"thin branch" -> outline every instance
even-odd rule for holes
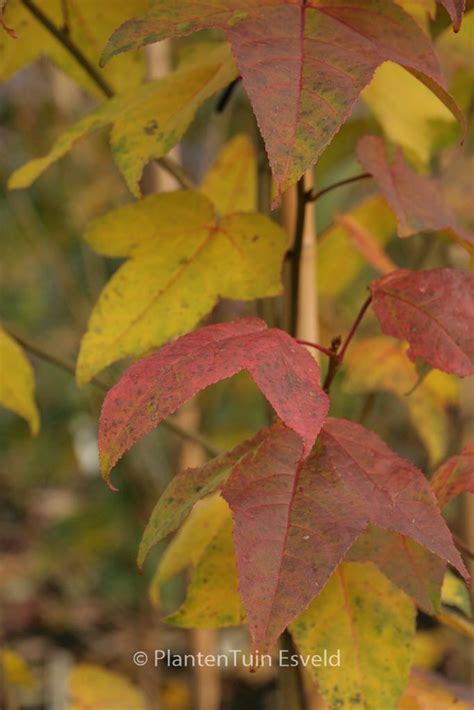
[[[75,377],[75,368],[73,364],[52,353],[45,350],[40,346],[30,341],[24,337],[18,334],[9,326],[3,325],[3,329],[26,350],[35,356],[44,361],[49,363]],[[164,426],[179,436],[201,446],[210,456],[216,456],[222,452],[206,439],[196,432],[188,430],[175,422],[171,417],[162,422]],[[104,392],[108,392],[110,386],[100,378],[94,377],[89,383]]]
[[[90,78],[107,98],[112,98],[115,94],[113,89],[101,74],[87,58],[78,46],[71,38],[69,28],[65,30],[57,27],[32,0],[21,0],[23,4],[45,29],[49,31],[76,60]],[[160,166],[174,177],[183,189],[194,189],[194,183],[179,164],[171,158],[167,157],[163,157],[156,160]]]
[[[363,304],[348,334],[338,354],[341,362],[350,343],[364,316],[366,312],[372,301],[372,297],[373,296],[369,295],[366,300]]]
[[[304,187],[304,176],[297,182],[297,207],[295,233],[293,247],[291,251],[290,295],[290,314],[289,333],[294,337],[296,336],[298,323],[299,299],[300,266],[304,233],[307,199]]]
[[[474,560],[474,551],[470,549],[466,543],[454,533],[452,533],[452,536],[455,543],[459,550],[464,553],[467,557]]]
[[[328,348],[325,347],[313,342],[301,339],[296,339],[296,340],[299,344],[314,348],[315,349],[331,358],[332,356],[333,358],[333,351]]]
[[[32,0],[22,0],[23,4],[29,11],[67,50],[76,60],[88,75],[107,97],[110,98],[114,95],[114,91],[101,75],[97,69],[92,65],[69,35],[55,25]]]
[[[343,360],[348,347],[366,312],[372,301],[372,297],[370,295],[363,304],[346,338],[341,347],[341,341],[339,337],[333,340],[331,347],[332,353],[326,378],[323,387],[326,392],[328,392],[336,374]]]
[[[322,189],[318,191],[311,191],[307,194],[306,198],[308,202],[316,201],[325,195],[333,190],[343,186],[351,184],[359,181],[367,179],[372,178],[371,173],[362,173],[355,176],[345,179],[341,180]]]

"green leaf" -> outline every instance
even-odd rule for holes
[[[27,420],[33,435],[38,433],[40,424],[38,412],[34,397],[34,375],[32,367],[21,349],[13,338],[11,338],[0,326],[0,373],[0,404]]]
[[[277,295],[281,289],[280,273],[282,261],[287,245],[287,235],[282,229],[264,215],[256,213],[235,213],[219,219],[208,199],[194,192],[177,192],[150,196],[141,201],[110,212],[92,224],[86,236],[88,243],[98,252],[105,255],[128,257],[104,289],[91,315],[87,332],[82,341],[77,367],[77,379],[80,384],[86,383],[99,371],[111,363],[126,356],[139,356],[175,337],[192,329],[212,308],[220,297],[246,300]]]
[[[300,653],[310,655],[322,655],[326,649],[328,657],[340,652],[340,667],[308,665],[308,669],[317,681],[321,692],[332,708],[360,707],[366,710],[394,710],[407,683],[415,634],[415,608],[410,599],[393,585],[370,563],[343,563],[337,569],[321,593],[291,625],[290,630]]]
[[[59,138],[46,156],[31,161],[14,172],[9,178],[9,189],[26,188],[51,165],[66,154],[80,138],[112,123],[110,139],[113,156],[125,179],[132,194],[140,196],[139,182],[144,166],[150,161],[161,157],[171,150],[181,138],[193,119],[197,109],[204,101],[235,78],[236,70],[227,44],[202,47],[192,66],[185,65],[169,76],[147,83],[140,87],[104,102],[98,109],[75,124]]]

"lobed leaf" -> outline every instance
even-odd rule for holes
[[[151,196],[108,213],[90,225],[86,239],[96,251],[105,255],[128,257],[103,290],[89,320],[88,329],[82,341],[77,366],[77,378],[80,385],[88,382],[93,375],[114,361],[130,355],[138,357],[191,329],[212,309],[219,297],[246,300],[277,295],[281,290],[281,267],[288,240],[286,233],[279,226],[264,215],[256,213],[236,213],[219,217],[207,197],[191,192],[175,192]]]
[[[410,347],[407,353],[411,360],[421,357],[434,367],[446,372],[466,376],[474,373],[474,276],[472,272],[444,268],[414,272],[402,269],[387,275],[371,284],[374,311],[384,333],[409,342]]]
[[[34,398],[34,374],[31,365],[19,345],[0,326],[0,360],[1,370],[3,374],[0,378],[0,405],[14,412],[25,419],[29,425],[31,434],[35,435],[39,432],[40,423],[38,410]]]
[[[344,563],[339,566],[322,592],[289,628],[300,653],[322,655],[325,649],[329,657],[340,652],[340,669],[323,664],[319,667],[307,666],[311,674],[317,681],[319,689],[331,708],[356,706],[369,710],[395,710],[407,683],[412,658],[415,633],[415,607],[405,594],[392,585],[372,564]]]
[[[308,458],[301,464],[302,444],[294,432],[280,424],[276,425],[254,455],[232,472],[223,489],[222,495],[228,501],[234,517],[234,534],[241,597],[246,609],[254,648],[261,651],[271,648],[282,631],[321,590],[336,567],[343,559],[357,538],[369,524],[407,536],[467,574],[462,561],[438,508],[429,484],[417,468],[391,451],[379,437],[353,422],[329,418],[324,425],[315,448]]]
[[[166,0],[157,0],[148,12],[125,23],[114,32],[103,54],[103,63],[116,54],[170,37],[185,35],[206,28],[219,28],[226,32],[267,148],[271,168],[280,193],[296,181],[314,163],[348,117],[361,92],[369,83],[377,67],[388,59],[401,64],[422,81],[464,122],[462,115],[444,87],[444,82],[431,42],[414,20],[393,2],[383,3],[372,0],[262,0],[238,0],[226,5],[217,0],[185,0],[171,7]]]
[[[328,409],[328,398],[319,385],[319,368],[313,357],[291,337],[278,329],[268,329],[262,321],[256,318],[248,318],[228,323],[208,326],[180,338],[164,347],[156,353],[132,365],[117,384],[109,391],[104,401],[100,418],[99,447],[102,472],[106,480],[113,465],[133,444],[179,408],[183,403],[208,386],[246,369],[272,405],[279,417],[301,437],[302,456],[309,453],[320,430]]]
[[[431,480],[432,487],[441,508],[445,507],[452,499],[464,492],[474,493],[474,443],[469,443],[461,453],[450,458],[437,469]]]
[[[112,123],[110,139],[113,156],[133,195],[140,197],[139,182],[144,166],[150,161],[161,157],[170,151],[179,141],[190,124],[199,106],[217,91],[225,87],[236,75],[235,65],[225,44],[202,47],[192,66],[185,64],[175,72],[164,78],[149,82],[138,88],[106,101],[93,112],[82,119],[61,135],[47,155],[29,162],[11,175],[8,184],[10,189],[26,188],[43,173],[48,167],[66,154],[80,138]]]
[[[383,140],[374,136],[365,136],[358,142],[357,153],[359,161],[365,169],[373,175],[380,189],[397,217],[399,237],[404,238],[420,232],[447,231],[451,237],[462,244],[465,248],[474,254],[474,234],[459,224],[455,215],[445,201],[441,187],[437,182],[414,172],[405,161],[401,150],[397,147],[393,163],[389,162],[387,150]]]

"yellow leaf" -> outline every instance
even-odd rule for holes
[[[28,421],[32,435],[36,435],[39,430],[39,415],[34,398],[34,375],[32,367],[20,347],[4,330],[0,328],[0,405],[16,413]]]
[[[418,631],[416,635],[415,642],[414,659],[413,666],[429,670],[439,666],[445,656],[447,645],[445,635],[440,627],[426,631]]]
[[[8,685],[17,686],[28,689],[32,688],[34,683],[32,674],[23,658],[17,653],[8,649],[0,649],[0,664],[3,668],[3,670]]]
[[[415,634],[415,605],[407,596],[385,578],[372,563],[344,563],[340,565],[320,594],[310,605],[289,627],[300,654],[322,656],[325,650],[328,658],[339,653],[340,666],[323,665],[317,666],[309,664],[308,669],[317,681],[321,692],[332,708],[351,708],[356,706],[368,710],[388,710],[395,709],[408,680]]]
[[[335,224],[325,231],[320,240],[318,248],[318,282],[321,295],[334,297],[339,295],[352,283],[366,263],[361,253],[355,248],[348,229],[341,224]],[[397,224],[393,213],[383,198],[378,195],[365,200],[348,214],[362,227],[374,236],[380,249],[387,243],[391,236],[395,234]]]
[[[210,311],[219,297],[247,300],[279,294],[281,288],[280,275],[282,259],[287,246],[287,234],[266,216],[256,213],[240,213],[218,218],[211,203],[201,194],[190,192],[178,192],[151,196],[141,201],[110,212],[92,224],[85,239],[97,252],[110,256],[128,256],[126,263],[116,272],[103,291],[92,313],[87,332],[82,341],[77,368],[77,381],[83,385],[95,374],[112,362],[127,356],[140,356],[174,337],[190,330]]]
[[[97,665],[84,663],[74,667],[70,675],[69,684],[70,701],[69,710],[146,710],[147,706],[141,692],[125,677],[117,673],[105,669]]]
[[[185,601],[177,611],[165,619],[168,623],[187,628],[213,628],[236,625],[243,623],[245,619],[245,615],[238,590],[238,577],[232,537],[232,519],[229,513],[227,518],[199,560],[188,588]]]
[[[436,16],[436,0],[396,0],[397,4],[399,5],[419,23],[421,27],[427,30],[428,28],[428,23],[429,19],[434,19]]]
[[[409,157],[425,166],[430,159],[437,133],[435,122],[453,123],[455,119],[449,110],[428,88],[402,67],[391,62],[386,62],[377,69],[370,85],[363,91],[362,96],[378,120],[390,140],[404,147]]]
[[[448,408],[458,403],[459,393],[459,386],[455,377],[434,369],[418,385],[419,377],[415,366],[406,355],[408,345],[384,336],[380,336],[362,340],[352,346],[346,357],[347,377],[344,387],[346,391],[356,393],[384,390],[395,395],[407,406],[411,420],[427,450],[432,464],[438,463],[447,453],[448,441]]]
[[[472,613],[469,591],[466,586],[463,580],[456,576],[452,571],[448,569],[445,574],[441,593],[441,597],[443,604],[454,607],[463,612],[466,616],[470,617]]]
[[[469,710],[469,705],[461,700],[453,694],[451,689],[443,687],[441,678],[437,678],[431,675],[423,675],[417,672],[411,675],[410,682],[400,702],[398,710]]]
[[[190,514],[160,559],[149,589],[151,599],[155,604],[159,604],[160,585],[173,577],[190,565],[196,565],[210,542],[229,515],[229,509],[224,499],[219,495],[213,495],[197,502]]]
[[[235,78],[236,69],[227,44],[222,43],[210,49],[206,46],[201,47],[201,60],[191,67],[187,66],[164,78],[149,82],[138,88],[104,102],[98,109],[75,124],[59,138],[46,156],[31,161],[12,174],[9,180],[9,189],[17,189],[27,187],[52,164],[67,153],[80,138],[112,123],[110,140],[113,156],[124,177],[131,192],[136,196],[140,196],[139,182],[144,167],[150,160],[162,157],[174,147],[188,127],[200,105],[208,98]]]
[[[200,188],[200,192],[210,199],[214,204],[219,214],[223,215],[233,212],[244,212],[255,211],[257,207],[256,201],[257,193],[257,171],[255,151],[253,145],[247,136],[240,133],[227,143],[221,150],[215,163],[209,171]]]
[[[112,31],[132,15],[139,14],[147,9],[148,4],[147,0],[130,0],[126,4],[121,0],[107,0],[106,8],[96,0],[67,0],[67,22],[70,37],[98,72],[118,93],[136,86],[143,80],[145,71],[143,54],[136,52],[119,58],[116,65],[112,63],[101,71],[98,65],[101,52]],[[42,56],[46,56],[55,65],[87,90],[103,98],[103,93],[90,78],[77,61],[33,16],[20,0],[8,0],[5,12],[6,22],[17,32],[18,38],[15,42],[4,33],[0,33],[0,79],[7,79],[20,69]],[[60,28],[65,24],[61,0],[36,0],[36,4],[55,25]]]

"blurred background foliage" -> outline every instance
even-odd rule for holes
[[[135,680],[155,708],[189,708],[196,678],[190,670],[166,671],[132,665],[133,651],[170,647],[178,654],[195,644],[191,633],[161,624],[163,614],[176,608],[184,597],[185,574],[163,587],[161,610],[153,607],[147,594],[159,550],[141,576],[134,565],[138,543],[153,504],[180,463],[181,441],[163,426],[129,452],[114,476],[121,492],[112,495],[99,476],[96,447],[97,420],[103,394],[90,384],[79,391],[72,376],[40,358],[31,355],[42,426],[38,437],[30,437],[26,422],[5,410],[0,410],[0,626],[5,648],[3,668],[14,690],[14,708],[59,708],[62,689],[57,680],[74,664],[83,661],[110,668]],[[19,334],[73,364],[93,303],[119,262],[97,256],[80,238],[93,218],[132,199],[110,155],[105,131],[84,140],[28,190],[8,193],[5,181],[16,167],[47,151],[57,136],[96,105],[97,99],[42,58],[18,72],[0,86],[0,154],[1,318]],[[464,146],[459,148],[457,128],[435,103],[426,104],[424,90],[418,95],[402,69],[382,76],[382,90],[377,78],[317,165],[315,172],[316,189],[361,172],[354,153],[358,137],[370,131],[401,141],[407,157],[420,171],[442,175],[444,189],[461,220],[473,227],[471,197],[474,142],[472,127]],[[362,260],[341,228],[333,225],[337,214],[351,212],[376,194],[369,180],[331,192],[317,203],[319,298],[322,343],[346,332],[365,296],[366,285],[378,272]],[[374,391],[348,392],[346,373],[340,372],[333,388],[333,414],[361,420],[428,473],[434,462],[419,429],[411,425],[405,398],[376,387]],[[223,450],[252,434],[267,420],[268,412],[260,394],[245,374],[211,387],[198,398],[202,432]],[[216,112],[217,96],[200,109],[180,148],[183,165],[196,180],[202,177],[225,141],[238,132],[247,132],[256,143],[260,167],[265,163],[254,120],[240,85],[222,112]],[[411,268],[467,264],[467,254],[449,241],[423,234],[404,241],[396,239],[394,216],[382,206],[372,230],[396,265]],[[417,658],[418,666],[442,674],[451,684],[468,684],[470,648],[466,639],[421,617]],[[472,10],[455,50],[444,14],[432,25],[451,90],[470,118],[474,107]],[[223,676],[223,707],[275,707],[276,677],[263,674],[255,678],[235,669]],[[463,383],[459,400],[441,402],[443,458],[458,451],[473,424],[472,384]],[[221,302],[208,319],[228,319],[255,311],[255,304]],[[460,501],[448,511],[452,528],[464,538],[468,532]],[[220,631],[218,645],[224,649],[243,643],[240,630]],[[379,334],[373,317],[366,318],[357,339]],[[105,373],[112,383],[126,365],[115,365]],[[174,44],[174,54],[190,46],[188,39]],[[390,94],[396,99],[388,112],[384,103]],[[393,136],[394,121],[403,134]]]

